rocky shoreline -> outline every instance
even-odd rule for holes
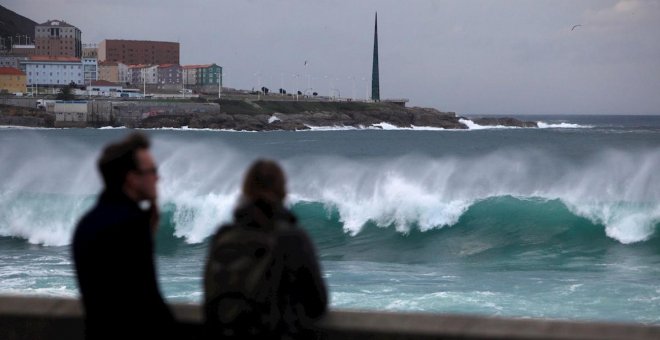
[[[148,128],[159,128],[163,127],[178,128],[182,127],[235,130],[240,131],[274,131],[278,130],[291,131],[308,130],[314,127],[362,128],[377,127],[383,123],[399,128],[426,127],[448,129],[469,129],[460,119],[467,119],[452,112],[442,112],[432,108],[406,107],[389,103],[348,103],[290,102],[286,104],[274,101],[236,102],[222,101],[220,113],[204,113],[189,115],[158,115],[141,120],[135,127]],[[480,118],[471,120],[476,124],[484,126],[538,127],[537,122],[523,121],[512,118]]]
[[[122,119],[118,116],[106,121],[88,121],[71,125],[56,120],[53,114],[41,110],[4,105],[0,106],[0,125],[38,127],[84,127],[123,126],[131,128],[187,128],[247,131],[292,131],[307,130],[317,127],[356,128],[378,128],[385,124],[398,128],[411,128],[422,127],[448,129],[469,129],[462,120],[466,118],[457,115],[453,112],[442,112],[432,108],[406,107],[391,103],[337,102],[319,102],[223,100],[212,102],[207,105],[217,105],[215,109],[204,112],[197,112],[170,110],[176,103],[153,103],[154,106],[161,105],[169,109],[154,114],[150,112],[146,114],[139,111],[129,119]],[[483,126],[538,127],[537,122],[523,121],[512,118],[489,118],[469,119],[474,123]]]

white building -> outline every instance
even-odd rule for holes
[[[118,82],[122,83],[123,84],[130,83],[131,81],[131,73],[130,69],[128,65],[122,63],[118,63],[117,68],[118,78]]]
[[[98,80],[98,66],[96,58],[84,58],[82,59],[84,79],[84,84],[89,85],[94,81]]]
[[[130,65],[129,69],[131,73],[131,79],[130,83],[134,85],[151,84],[158,84],[158,65]]]
[[[21,62],[24,67],[27,78],[27,85],[52,86],[64,86],[73,83],[80,85],[84,84],[84,79],[83,64],[80,59],[69,57],[55,57],[33,56]]]
[[[147,67],[144,69],[145,75],[144,74],[145,78],[147,84],[157,84],[159,83],[158,74],[158,65],[152,65],[154,66]]]

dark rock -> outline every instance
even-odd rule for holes
[[[475,123],[479,125],[486,126],[497,126],[524,127],[528,128],[531,127],[538,127],[538,124],[536,122],[528,121],[523,121],[513,118],[494,118],[488,117],[486,118],[482,118],[470,119]]]

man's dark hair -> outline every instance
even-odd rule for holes
[[[134,132],[127,136],[121,141],[111,144],[105,147],[98,161],[98,167],[103,179],[106,189],[120,189],[125,181],[126,176],[129,171],[137,169],[138,166],[136,158],[136,152],[141,149],[148,149],[150,146],[150,142],[147,136],[138,132]]]

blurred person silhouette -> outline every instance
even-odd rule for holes
[[[132,133],[120,141],[106,146],[98,161],[98,167],[104,182],[104,188],[95,205],[82,218],[76,228],[73,239],[73,256],[85,314],[85,339],[129,338],[138,335],[156,339],[173,337],[178,330],[174,319],[159,290],[154,259],[154,238],[159,220],[156,184],[159,178],[155,162],[149,150],[150,142],[144,134]],[[143,207],[146,201],[149,208]]]
[[[231,338],[252,339],[312,339],[317,337],[312,323],[327,310],[327,292],[313,244],[306,232],[298,226],[296,217],[283,204],[286,194],[286,181],[284,173],[278,164],[269,160],[257,160],[248,170],[243,183],[241,197],[232,223],[220,227],[212,239],[204,274],[206,333],[209,339]]]

